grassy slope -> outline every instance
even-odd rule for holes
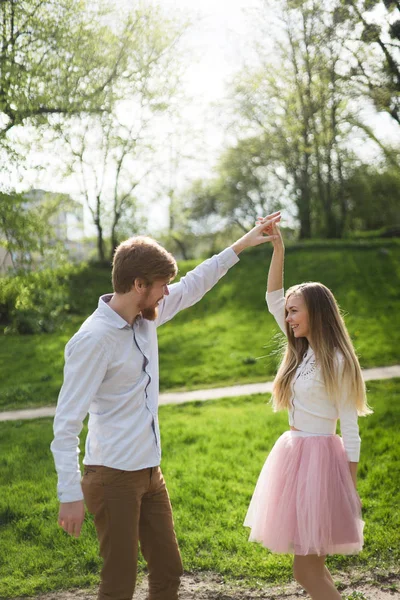
[[[257,585],[258,581],[283,582],[291,578],[291,557],[282,555],[272,555],[258,545],[247,543],[248,532],[242,524],[257,477],[267,454],[276,439],[287,427],[285,414],[273,415],[265,397],[253,396],[212,402],[160,407],[163,444],[163,467],[173,504],[176,528],[186,571],[210,570],[249,585]],[[56,526],[57,503],[55,491],[56,481],[49,446],[52,437],[51,420],[46,419],[37,421],[0,423],[0,596],[10,598],[20,595],[93,584],[98,581],[99,560],[93,524],[90,518],[86,520],[81,538],[76,540],[69,537]],[[359,487],[366,524],[364,551],[358,556],[329,558],[330,565],[341,570],[357,565],[368,571],[376,566],[390,567],[400,559],[400,476],[398,458],[400,451],[398,424],[400,420],[400,379],[370,383],[369,399],[376,412],[360,422],[363,444],[359,474]]]
[[[205,387],[264,380],[273,377],[277,362],[277,328],[265,305],[264,298],[266,277],[269,261],[268,251],[263,247],[244,252],[240,261],[200,303],[176,316],[174,320],[159,329],[160,357],[160,390]],[[287,252],[285,286],[307,280],[318,280],[330,286],[347,315],[346,320],[364,367],[398,363],[398,332],[400,325],[400,245],[382,241],[381,246],[363,247],[351,247],[338,243],[332,246],[309,244]],[[74,304],[80,314],[66,321],[63,332],[44,335],[2,337],[0,343],[0,409],[55,403],[62,379],[63,347],[82,321],[96,306],[99,294],[110,289],[109,272],[93,269],[74,283]],[[180,264],[181,275],[194,266],[194,262]]]

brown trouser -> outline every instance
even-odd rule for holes
[[[140,542],[141,551],[147,563],[149,572],[149,600],[177,600],[180,580],[183,571],[181,559],[175,534],[170,501],[160,467],[147,468],[137,471],[124,471],[102,466],[85,466],[82,481],[83,493],[88,510],[93,514],[100,546],[100,554],[103,560],[98,600],[131,600],[135,589],[138,553],[138,542]]]

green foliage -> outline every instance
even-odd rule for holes
[[[262,136],[240,140],[235,146],[227,149],[221,156],[216,167],[216,176],[210,182],[195,181],[185,193],[190,199],[191,219],[206,220],[210,215],[219,216],[216,220],[220,226],[227,221],[238,224],[242,230],[246,230],[253,225],[258,216],[271,213],[281,207],[279,200],[282,192],[282,183],[275,173],[276,167],[271,146],[271,140],[267,140]]]
[[[209,257],[221,251],[232,243],[232,239],[237,239],[243,235],[243,229],[237,224],[227,224],[222,230],[214,230],[221,226],[221,218],[217,217],[214,221],[213,225],[215,229],[209,229],[208,232],[204,222],[202,223],[198,222],[188,225],[193,230],[175,228],[166,234],[158,236],[159,242],[172,253],[179,260],[189,260]],[[198,233],[200,228],[204,233]],[[193,231],[196,227],[197,234]]]
[[[370,167],[364,166],[354,170],[346,182],[345,187],[350,199],[350,206],[348,218],[348,229],[353,230],[371,230],[386,227],[400,227],[400,170],[392,168],[382,172]]]
[[[97,231],[98,260],[103,263],[106,257],[105,238],[110,238],[111,248],[108,256],[112,259],[114,251],[120,241],[146,228],[147,220],[145,214],[140,215],[139,191],[141,182],[159,165],[154,137],[154,124],[164,113],[170,116],[174,113],[182,67],[182,60],[177,48],[177,41],[187,25],[183,22],[169,17],[157,5],[142,3],[132,8],[125,21],[118,14],[114,16],[122,35],[125,57],[125,70],[113,83],[113,105],[105,112],[88,116],[59,120],[55,128],[58,137],[64,141],[65,161],[70,173],[74,174],[80,189],[80,194],[88,208]]]
[[[363,593],[356,591],[354,592],[353,592],[349,595],[344,596],[344,599],[347,600],[367,600],[366,596]]]
[[[279,17],[283,26],[279,34],[272,30],[269,35],[263,35],[258,46],[261,64],[250,71],[246,68],[235,82],[235,98],[239,115],[249,127],[249,142],[254,136],[254,130],[259,139],[258,160],[258,174],[269,199],[279,200],[281,205],[293,210],[293,201],[300,227],[300,239],[325,236],[330,238],[343,237],[347,206],[343,191],[343,182],[349,169],[355,158],[349,143],[351,106],[348,100],[350,95],[348,83],[340,74],[345,41],[342,27],[336,27],[337,20],[344,19],[342,6],[335,10],[337,3],[285,2],[279,3]],[[271,62],[271,35],[274,42],[273,62]],[[252,158],[248,152],[248,162]],[[257,163],[253,161],[253,171]]]
[[[46,269],[29,272],[23,272],[19,274],[0,278],[0,323],[5,325],[4,333],[8,334],[13,333],[28,334],[53,331],[61,326],[69,309],[70,293],[69,280],[72,274],[79,272],[84,266],[64,265],[56,269]]]
[[[397,20],[397,21],[390,25],[390,35],[392,39],[395,39],[400,40],[400,20]]]
[[[190,389],[268,380],[273,378],[279,361],[279,346],[283,339],[273,318],[268,312],[264,300],[270,250],[264,246],[241,253],[240,262],[198,303],[158,329],[160,357],[160,386],[162,391],[174,389]],[[319,280],[332,289],[346,315],[346,322],[363,367],[398,364],[398,332],[400,328],[400,245],[398,240],[318,241],[287,246],[285,282],[286,287],[302,281]],[[62,329],[45,335],[37,334],[30,336],[8,335],[6,343],[0,344],[0,361],[3,365],[0,386],[0,408],[6,409],[55,404],[62,379],[64,346],[86,317],[96,309],[99,295],[111,291],[110,268],[102,269],[90,265],[70,277],[69,315],[65,317]],[[180,276],[199,262],[194,260],[179,264]]]
[[[37,125],[47,124],[55,114],[80,114],[84,112],[100,112],[107,109],[112,101],[113,89],[111,83],[124,71],[126,64],[125,37],[109,25],[110,17],[104,9],[104,3],[70,0],[47,0],[34,4],[25,0],[4,0],[0,5],[1,32],[0,105],[1,124],[0,139],[13,127],[28,122]]]
[[[397,237],[399,236],[400,228],[395,226],[388,226],[377,230],[355,231],[350,233],[346,236],[351,239],[366,240],[370,241],[374,239],[388,238]]]
[[[400,50],[399,3],[391,0],[347,0],[348,9],[347,22],[354,27],[350,36],[358,46],[354,54],[358,66],[352,71],[352,79],[357,90],[365,96],[371,98],[378,111],[385,111],[400,126]],[[386,9],[386,13],[374,10],[378,6],[383,4]],[[361,26],[361,45],[359,41],[359,30]]]
[[[57,240],[51,220],[61,209],[69,207],[70,198],[66,195],[41,192],[37,198],[33,193],[20,194],[12,193],[8,194],[0,192],[0,245],[4,247],[11,257],[14,269],[23,270],[29,270],[37,263],[39,257],[42,265],[46,260],[54,264],[64,253],[61,242]]]
[[[274,414],[268,404],[269,396],[255,396],[160,407],[160,418],[163,446],[162,467],[170,493],[176,529],[185,568],[189,572],[210,571],[244,586],[288,582],[292,577],[292,557],[285,555],[273,555],[257,544],[248,542],[248,530],[243,527],[243,521],[259,472],[268,453],[279,435],[287,429],[287,415],[283,413]],[[57,525],[56,477],[49,447],[53,435],[51,419],[0,423],[0,522],[2,543],[0,547],[0,595],[8,598],[96,584],[101,564],[93,521],[88,515],[79,539],[68,537]],[[369,383],[369,400],[375,414],[360,420],[362,447],[358,486],[366,522],[364,550],[357,556],[333,556],[328,558],[329,567],[335,571],[350,571],[356,567],[369,573],[375,568],[392,568],[400,560],[399,525],[400,487],[398,463],[400,444],[398,433],[400,380]],[[140,572],[144,572],[144,562],[140,558]]]
[[[176,316],[174,320],[159,329],[160,367],[160,382],[162,389],[185,387],[197,387],[268,379],[273,377],[278,363],[279,331],[271,315],[267,312],[264,299],[269,259],[265,248],[244,252],[240,261],[201,302]],[[285,287],[304,281],[320,281],[330,287],[347,315],[346,321],[363,367],[398,363],[396,331],[400,321],[395,307],[399,306],[400,272],[399,268],[400,248],[396,239],[385,247],[381,239],[373,242],[312,242],[288,248],[285,267]]]
[[[364,29],[362,33],[361,38],[363,42],[368,43],[376,42],[379,40],[381,33],[381,29],[378,25],[374,24],[367,24],[364,28]]]
[[[259,10],[254,30],[260,32],[256,47],[259,62],[235,75],[232,97],[241,126],[239,143],[225,151],[216,167],[217,175],[208,187],[209,195],[218,199],[212,206],[223,217],[225,207],[230,216],[252,219],[261,199],[273,205],[277,201],[298,218],[300,239],[319,237],[338,238],[357,228],[360,216],[365,211],[364,219],[379,212],[390,221],[393,211],[384,206],[380,198],[375,201],[372,180],[364,206],[361,181],[352,175],[360,163],[354,144],[354,130],[376,142],[376,152],[382,152],[388,165],[399,172],[397,154],[359,116],[354,99],[363,96],[372,99],[378,111],[386,111],[399,123],[400,46],[388,19],[380,25],[373,14],[366,16],[381,0],[335,0],[331,2],[315,2],[286,0],[276,4],[281,27],[277,30],[270,11]],[[395,37],[393,43],[387,43],[389,28]],[[392,193],[389,199],[394,207],[398,194]],[[349,195],[350,186],[354,196]]]

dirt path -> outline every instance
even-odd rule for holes
[[[180,593],[180,600],[296,600],[309,598],[297,584],[293,583],[282,586],[265,586],[259,589],[249,589],[243,587],[239,584],[225,583],[222,577],[214,574],[206,573],[184,575]],[[400,570],[395,569],[391,571],[378,571],[371,573],[358,574],[355,572],[350,575],[345,573],[335,574],[335,580],[344,599],[350,596],[350,600],[391,600],[400,599]],[[39,596],[34,600],[96,600],[96,590],[76,590],[55,592]],[[133,600],[146,600],[147,584],[145,579],[138,587]],[[27,600],[22,598],[14,600]]]
[[[273,381],[267,381],[267,382],[237,385],[225,387],[183,392],[167,393],[163,393],[159,395],[159,404],[176,404],[194,401],[203,401],[254,394],[271,393]],[[55,406],[44,407],[0,412],[0,421],[35,419],[45,417],[53,417],[55,413]],[[393,366],[371,368],[363,370],[363,377],[365,381],[393,378],[400,377],[400,365],[391,365]]]

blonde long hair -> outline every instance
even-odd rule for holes
[[[348,391],[347,396],[356,407],[359,415],[366,415],[372,412],[367,403],[364,383],[359,362],[337,303],[331,291],[325,286],[318,282],[307,282],[289,288],[286,293],[286,302],[291,295],[302,295],[307,309],[313,349],[317,363],[321,369],[328,395],[334,402],[342,394],[343,386]],[[290,408],[291,394],[291,384],[296,370],[309,346],[309,341],[305,337],[297,338],[286,321],[287,346],[273,385],[272,399],[274,410],[281,410]],[[338,361],[338,354],[342,356],[343,360]]]

